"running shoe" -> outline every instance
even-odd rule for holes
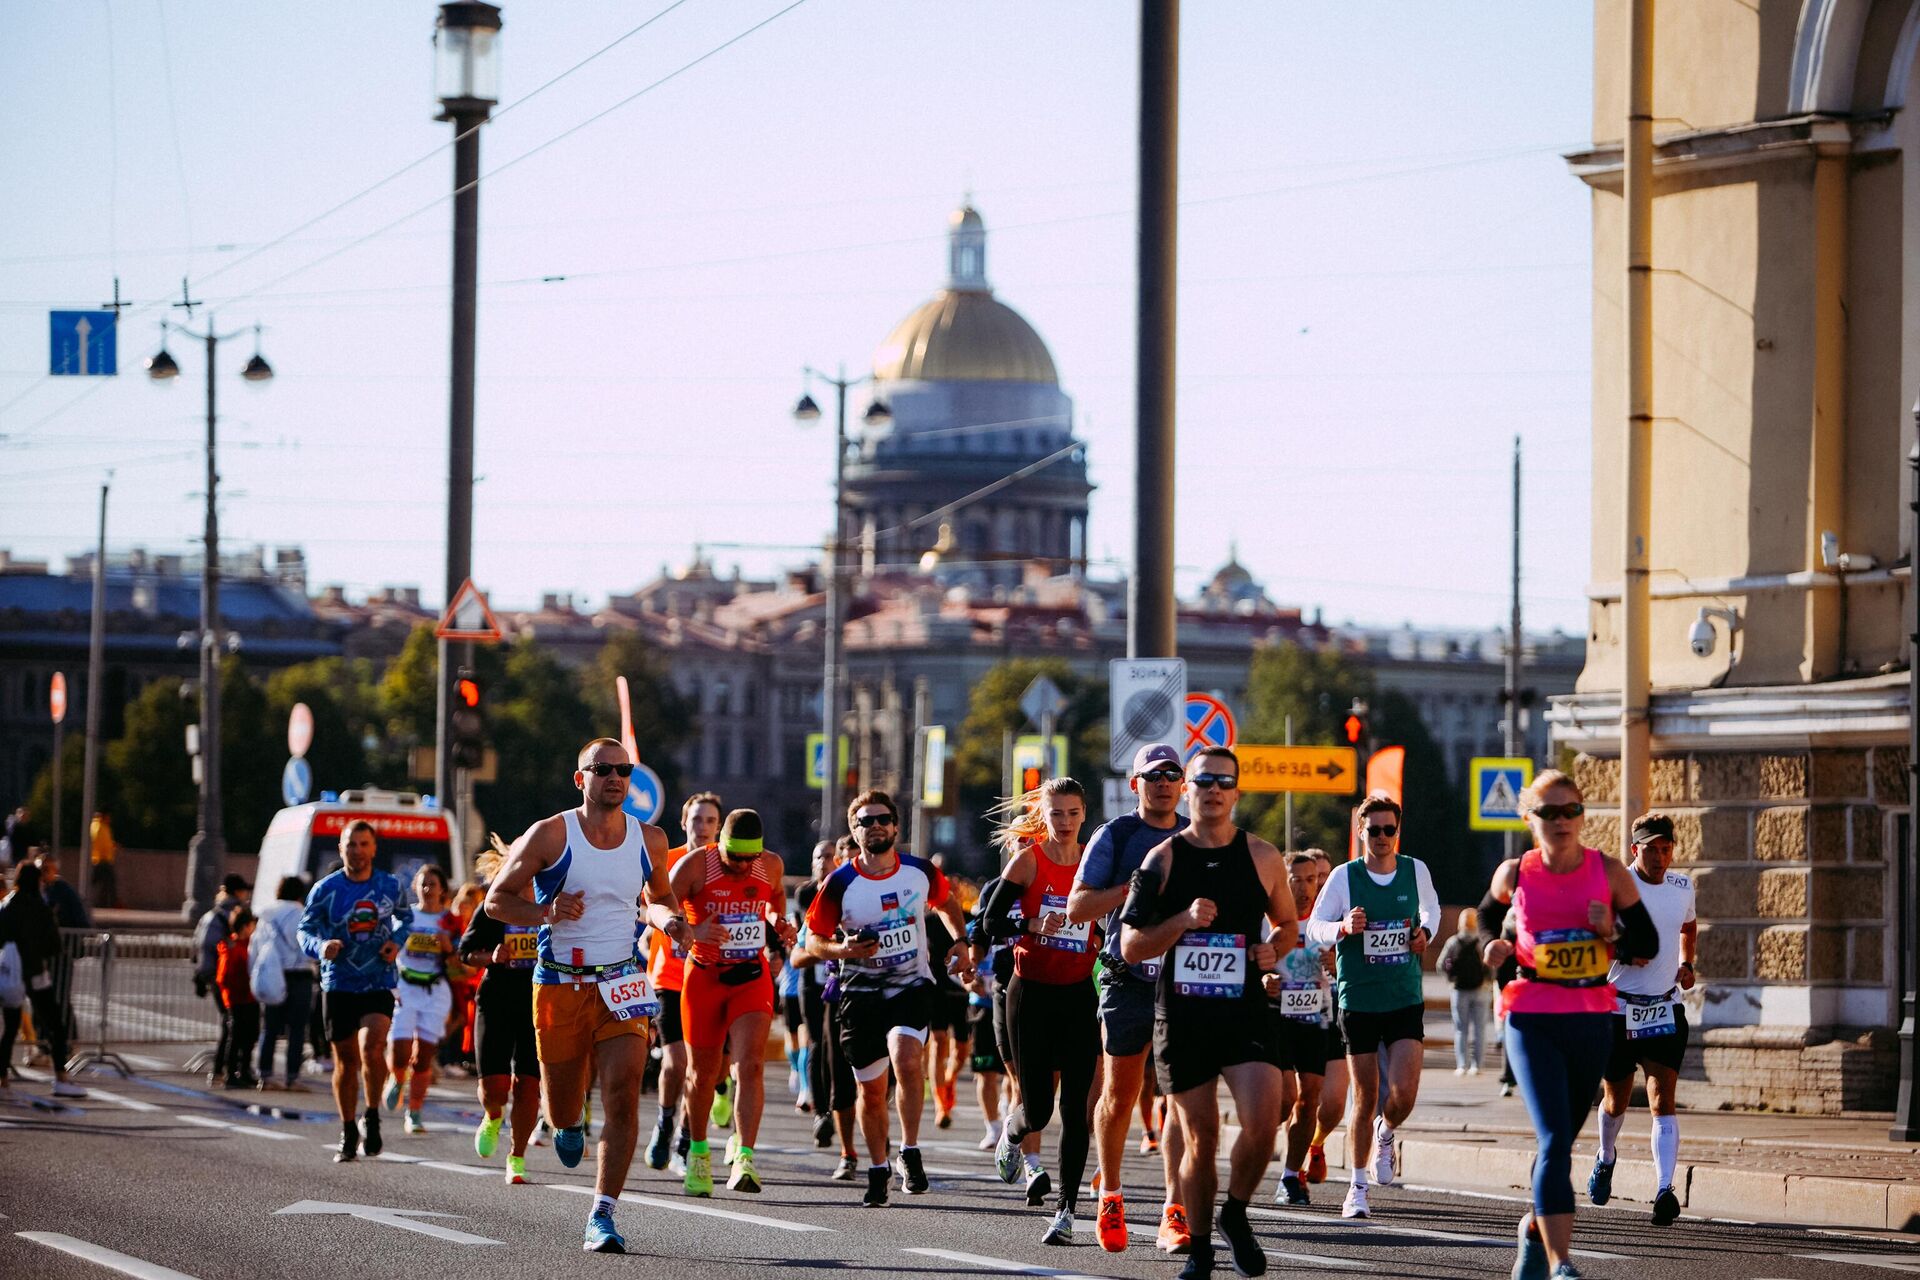
[[[854,1156],[842,1156],[830,1176],[832,1180],[841,1181],[853,1181],[858,1171],[858,1162]]]
[[[406,1085],[406,1077],[400,1073],[394,1073],[390,1075],[383,1099],[385,1109],[389,1111],[397,1111]]]
[[[1138,1149],[1142,1155],[1151,1155],[1157,1153],[1159,1149],[1159,1141],[1158,1136],[1153,1130],[1147,1130],[1143,1135]]]
[[[552,1133],[552,1128],[543,1115],[537,1120],[535,1128],[530,1140],[530,1146],[537,1147],[546,1145]]]
[[[734,1104],[729,1093],[716,1091],[710,1109],[710,1122],[715,1126],[722,1128],[730,1128],[734,1115]]]
[[[1521,1218],[1518,1229],[1518,1249],[1510,1275],[1512,1280],[1550,1280],[1548,1256],[1543,1242],[1533,1227],[1533,1216],[1529,1212]]]
[[[936,1103],[936,1128],[943,1130],[951,1129],[953,1121],[952,1111],[941,1109]]]
[[[526,1184],[525,1165],[525,1157],[509,1156],[506,1161],[505,1180],[510,1185]]]
[[[822,1111],[816,1119],[812,1129],[815,1146],[820,1149],[830,1146],[835,1135],[835,1124],[833,1115],[828,1111]]]
[[[1374,1123],[1374,1133],[1376,1150],[1373,1165],[1374,1183],[1385,1186],[1392,1185],[1394,1174],[1394,1162],[1395,1137],[1393,1129],[1386,1124],[1383,1117],[1376,1116]]]
[[[729,1137],[724,1150],[724,1163],[729,1166],[733,1165],[737,1159],[743,1146],[739,1133],[735,1131]]]
[[[713,1189],[709,1152],[690,1152],[687,1158],[687,1170],[683,1180],[683,1191],[689,1196],[705,1198],[711,1197]]]
[[[344,1163],[353,1161],[357,1158],[359,1147],[359,1130],[353,1122],[349,1121],[343,1124],[341,1142],[333,1157],[335,1163]]]
[[[1074,1242],[1074,1211],[1071,1207],[1063,1206],[1056,1213],[1049,1227],[1043,1235],[1041,1242],[1046,1245],[1071,1246]]]
[[[1297,1175],[1283,1175],[1274,1199],[1276,1204],[1294,1207],[1309,1206],[1311,1201],[1305,1182]]]
[[[1652,1210],[1652,1223],[1657,1226],[1669,1226],[1680,1216],[1681,1207],[1672,1185],[1661,1188],[1654,1202]]]
[[[597,1211],[588,1219],[583,1244],[583,1251],[623,1255],[626,1251],[624,1238],[616,1230],[610,1211],[602,1209]]]
[[[787,1079],[789,1092],[799,1096],[802,1091],[801,1079],[797,1069],[790,1066],[789,1074]]]
[[[377,1157],[383,1148],[383,1142],[380,1130],[380,1120],[378,1112],[375,1108],[370,1107],[364,1110],[361,1126],[361,1147],[369,1157]]]
[[[410,1135],[426,1134],[427,1130],[420,1111],[409,1108],[405,1113],[404,1130]]]
[[[929,1183],[924,1167],[920,1150],[915,1147],[901,1149],[896,1158],[896,1164],[904,1191],[910,1195],[920,1195],[928,1191]]]
[[[994,1149],[995,1168],[1003,1183],[1012,1184],[1019,1175],[1021,1168],[1021,1153],[1017,1143],[1011,1139],[1008,1128],[1003,1125]]]
[[[1366,1188],[1351,1183],[1342,1204],[1341,1216],[1348,1219],[1371,1218]]]
[[[645,1153],[647,1166],[655,1170],[666,1169],[671,1151],[673,1132],[673,1118],[671,1113],[665,1113],[658,1120]]]
[[[1096,1236],[1103,1250],[1112,1253],[1124,1252],[1128,1242],[1128,1227],[1125,1217],[1123,1196],[1119,1193],[1100,1195],[1096,1224]]]
[[[1309,1145],[1307,1166],[1304,1172],[1306,1183],[1317,1185],[1325,1181],[1327,1173],[1327,1162],[1323,1145]]]
[[[1222,1206],[1217,1222],[1220,1233],[1228,1242],[1233,1269],[1242,1277],[1256,1277],[1264,1274],[1267,1266],[1266,1257],[1254,1234],[1243,1207],[1233,1201]]]
[[[553,1145],[556,1156],[564,1167],[571,1168],[577,1167],[583,1159],[585,1148],[585,1135],[582,1127],[578,1125],[555,1129],[553,1133]]]
[[[1179,1280],[1207,1280],[1212,1274],[1214,1252],[1212,1242],[1194,1242],[1187,1259],[1186,1263],[1178,1274]]]
[[[885,1166],[867,1169],[867,1186],[862,1202],[864,1207],[885,1207],[888,1203],[890,1172]]]
[[[1168,1204],[1163,1207],[1163,1218],[1156,1236],[1156,1247],[1159,1251],[1178,1256],[1188,1253],[1193,1245],[1191,1230],[1182,1205]]]
[[[1551,1280],[1582,1280],[1581,1273],[1569,1262],[1562,1261],[1551,1273]]]
[[[977,1145],[981,1151],[994,1151],[997,1147],[999,1140],[999,1128],[995,1127],[989,1127],[986,1133]]]
[[[743,1151],[734,1159],[732,1173],[727,1184],[730,1190],[745,1194],[757,1194],[762,1190],[757,1178],[752,1155]]]
[[[88,1097],[87,1091],[81,1086],[70,1080],[56,1080],[53,1085],[51,1091],[52,1096],[57,1098],[84,1099]]]
[[[1611,1198],[1612,1182],[1615,1162],[1602,1160],[1597,1155],[1587,1184],[1590,1201],[1598,1206],[1607,1204]]]
[[[1509,1097],[1513,1096],[1515,1089],[1514,1085],[1503,1081],[1500,1086],[1499,1095],[1502,1097]]]
[[[1040,1207],[1052,1189],[1050,1176],[1044,1168],[1036,1166],[1030,1166],[1027,1171],[1026,1182],[1026,1197],[1029,1207]]]
[[[683,1177],[687,1170],[686,1155],[675,1153],[670,1159],[666,1171],[673,1177]]]

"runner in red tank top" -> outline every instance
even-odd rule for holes
[[[687,1054],[681,1018],[681,994],[685,951],[655,930],[649,932],[649,972],[661,1003],[658,1034],[662,1055],[659,1076],[659,1111],[651,1140],[646,1149],[646,1163],[655,1170],[668,1168],[671,1159],[676,1174],[682,1174],[691,1138],[682,1103],[687,1072]],[[681,824],[687,836],[687,844],[669,849],[666,861],[670,874],[689,854],[714,844],[724,815],[720,797],[711,791],[695,792],[682,803]],[[673,1130],[678,1116],[678,1138]]]

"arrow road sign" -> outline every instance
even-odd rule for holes
[[[1240,762],[1240,790],[1244,793],[1279,793],[1286,792],[1349,795],[1357,791],[1358,761],[1356,750],[1350,747],[1278,746],[1240,743],[1233,748]]]
[[[380,1207],[346,1203],[335,1203],[304,1200],[276,1211],[276,1215],[343,1215],[382,1225],[415,1232],[456,1243],[478,1245],[499,1245],[501,1241],[418,1220],[423,1217],[461,1217],[434,1211]]]
[[[116,311],[59,311],[50,311],[50,374],[57,376],[112,376],[117,374]]]
[[[310,763],[302,756],[296,756],[289,759],[282,774],[282,799],[289,808],[304,803],[312,792],[312,771]]]
[[[656,821],[663,807],[664,799],[664,790],[662,782],[656,773],[644,764],[636,763],[630,780],[628,793],[621,807],[642,823],[651,823]]]

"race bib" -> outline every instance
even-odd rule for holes
[[[1677,1034],[1676,1005],[1673,1001],[1663,999],[1647,1003],[1628,1001],[1624,1003],[1628,1039],[1652,1038]]]
[[[647,973],[643,969],[623,967],[623,970],[600,980],[597,985],[602,1001],[618,1020],[625,1021],[640,1017],[650,1017],[659,1014],[660,1006]]]
[[[1183,934],[1173,953],[1175,994],[1204,998],[1237,998],[1243,994],[1247,967],[1246,936],[1239,934],[1190,932]]]
[[[1412,925],[1407,919],[1377,922],[1370,922],[1364,927],[1362,935],[1364,960],[1370,964],[1401,964],[1411,961],[1410,940]]]
[[[538,943],[537,932],[530,930],[521,931],[509,930],[504,940],[508,950],[508,963],[516,967],[529,967],[536,961]]]
[[[878,925],[879,945],[876,953],[865,962],[871,968],[891,969],[911,964],[920,952],[920,930],[917,918]]]
[[[410,933],[406,942],[406,951],[415,956],[424,955],[438,957],[441,953],[440,934],[436,931]]]
[[[1091,922],[1066,923],[1053,934],[1037,934],[1041,946],[1052,949],[1084,953],[1090,946]],[[1067,905],[1066,895],[1043,892],[1041,903],[1041,918],[1053,911],[1065,916]]]
[[[1568,987],[1591,987],[1605,984],[1611,963],[1611,948],[1588,929],[1545,930],[1534,937],[1532,969],[1536,980]]]
[[[1162,957],[1156,957],[1136,964],[1134,968],[1139,977],[1147,981],[1157,982],[1162,968]]]
[[[1318,1024],[1322,1021],[1327,1009],[1327,992],[1317,984],[1307,986],[1283,985],[1280,994],[1280,1012],[1286,1017]]]
[[[749,961],[757,957],[765,944],[765,920],[757,913],[724,913],[717,916],[725,931],[719,946],[722,962],[735,963]]]

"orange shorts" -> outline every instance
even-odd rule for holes
[[[540,1062],[568,1062],[586,1057],[596,1043],[625,1035],[648,1036],[651,1020],[640,1016],[622,1021],[606,1006],[594,982],[533,985],[532,1007],[537,1057]]]
[[[773,985],[764,963],[757,978],[731,986],[720,981],[721,968],[689,963],[685,968],[681,1004],[681,1014],[685,1040],[695,1050],[724,1047],[729,1028],[738,1018],[753,1013],[773,1014]]]

